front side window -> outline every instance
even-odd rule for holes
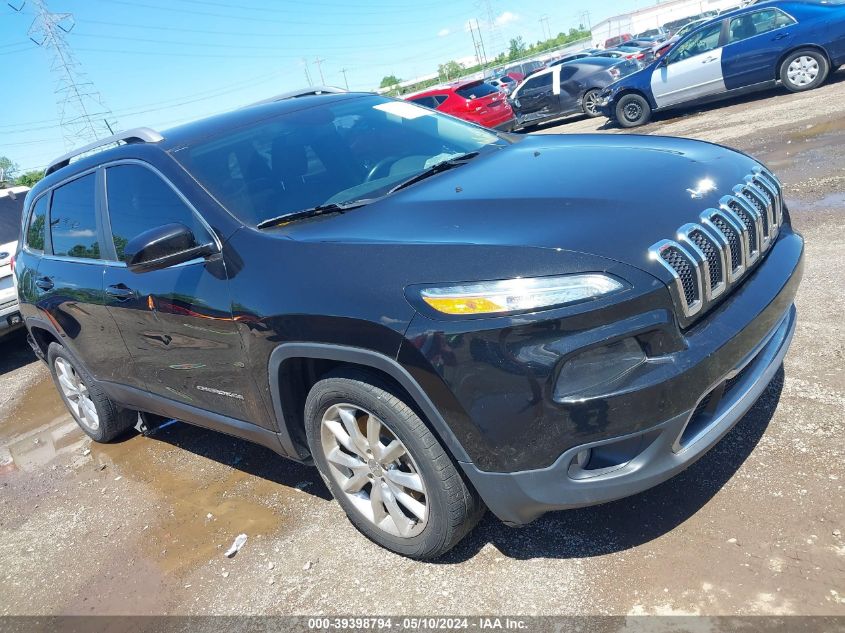
[[[55,189],[53,193],[50,214],[50,228],[54,255],[88,259],[101,259],[100,245],[98,240],[95,201],[95,175],[92,173],[72,181]]]
[[[25,242],[26,246],[33,252],[43,253],[45,246],[46,224],[47,212],[49,204],[50,193],[41,196],[35,204],[27,226]]]
[[[145,166],[133,164],[110,166],[106,171],[107,197],[109,217],[117,258],[122,261],[126,261],[124,252],[127,244],[134,238],[146,231],[163,225],[175,223],[183,224],[192,230],[198,244],[210,243],[212,239],[205,227],[193,212],[167,183]]]
[[[174,153],[175,158],[234,215],[246,224],[253,225],[290,213],[328,204],[368,200],[388,194],[393,187],[445,160],[509,142],[491,132],[411,103],[373,96],[326,101],[259,121],[235,130],[226,129]]]
[[[722,25],[721,21],[693,33],[677,47],[671,55],[669,63],[680,61],[715,50],[719,47]]]
[[[795,20],[788,15],[778,9],[765,9],[734,18],[730,22],[730,30],[729,43],[733,43],[775,30],[775,29],[794,24]]]

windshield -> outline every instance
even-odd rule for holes
[[[234,215],[247,224],[254,225],[290,213],[329,204],[341,204],[384,196],[396,185],[444,161],[495,145],[508,144],[494,133],[413,104],[375,96],[367,96],[329,102],[273,117],[236,130],[227,130],[175,154],[177,159]]]

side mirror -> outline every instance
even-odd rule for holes
[[[218,252],[217,243],[198,244],[193,232],[186,225],[174,223],[153,228],[138,235],[127,244],[124,250],[124,258],[129,269],[134,272],[145,272],[161,269],[202,257],[207,257]]]

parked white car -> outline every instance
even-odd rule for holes
[[[23,326],[18,304],[18,297],[11,265],[13,256],[16,251],[21,222],[21,216],[25,195],[30,189],[26,187],[14,187],[0,190],[0,337]]]

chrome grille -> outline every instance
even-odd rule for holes
[[[783,204],[781,187],[775,177],[762,168],[755,168],[754,172],[745,178],[744,182],[734,187],[731,194],[720,199],[718,208],[706,209],[698,218],[698,223],[687,224],[679,228],[676,241],[663,239],[649,249],[650,257],[657,261],[673,275],[673,295],[685,317],[692,317],[740,280],[773,244],[783,220]]]

